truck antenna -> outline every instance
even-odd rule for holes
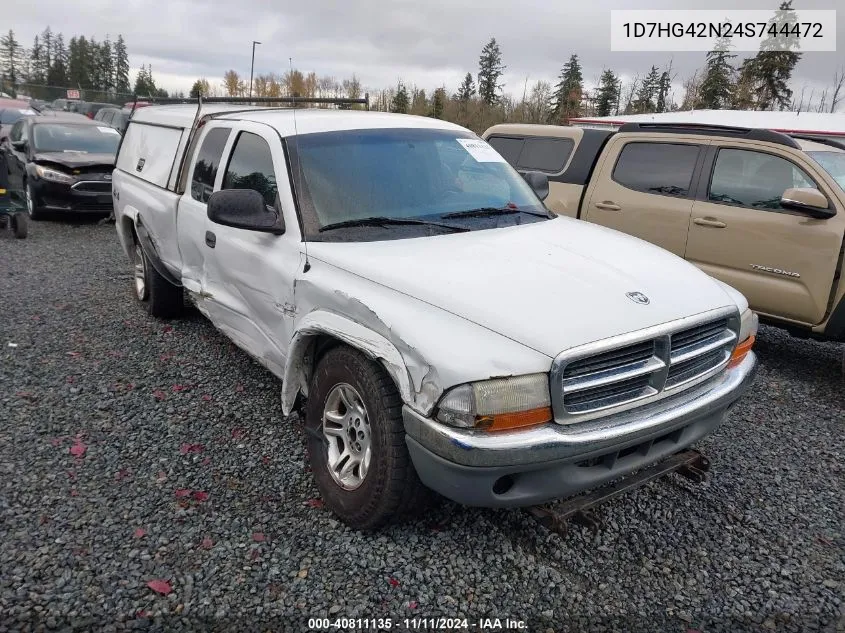
[[[302,185],[303,177],[301,163],[301,158],[298,145],[298,131],[296,115],[296,97],[294,94],[293,99],[293,120],[295,133],[294,139],[297,173],[298,178],[294,178],[295,184],[295,188],[294,195],[298,198],[302,190]],[[305,254],[305,260],[303,268],[303,273],[308,272],[311,267],[308,255],[307,237],[306,235],[305,222],[303,221],[301,226],[302,230],[302,237]],[[293,81],[293,74],[292,57],[289,57],[290,79],[291,85]]]

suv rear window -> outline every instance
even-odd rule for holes
[[[686,197],[689,193],[690,185],[700,149],[699,145],[641,142],[632,142],[625,145],[615,165],[612,177],[614,181],[628,188],[647,193]]]
[[[191,194],[192,198],[205,204],[212,193],[219,165],[221,161],[223,152],[231,130],[227,128],[216,128],[209,131],[202,143],[193,172],[191,184]]]
[[[574,143],[570,138],[513,137],[493,136],[488,139],[488,143],[498,151],[507,162],[517,169],[523,171],[539,171],[551,174],[556,174],[562,171],[574,148]]]

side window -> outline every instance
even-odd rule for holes
[[[242,131],[235,142],[227,168],[223,178],[222,189],[252,189],[258,191],[263,197],[267,206],[271,207],[275,205],[277,190],[276,177],[270,148],[267,142],[258,135]]]
[[[560,173],[574,148],[574,143],[571,139],[561,138],[530,138],[525,139],[525,145],[518,159],[518,169],[525,171],[527,170],[540,171],[555,174]]]
[[[105,111],[101,116],[101,120],[107,124],[111,124],[113,117],[114,113],[110,111]],[[97,113],[99,114],[104,111],[101,110],[101,111]]]
[[[19,121],[14,124],[10,133],[10,140],[14,142],[19,141],[23,139],[23,121]]]
[[[512,137],[493,136],[486,140],[506,161],[514,167],[516,167],[524,144],[524,138]]]
[[[214,128],[207,133],[200,148],[194,168],[191,184],[191,197],[200,202],[206,203],[213,190],[218,169],[226,143],[231,130],[227,128]]]
[[[708,193],[708,200],[753,208],[781,210],[780,200],[786,189],[796,187],[816,188],[816,184],[806,173],[790,161],[775,155],[751,150],[727,149],[719,149]]]
[[[699,154],[700,145],[641,142],[632,142],[625,145],[616,163],[612,176],[613,180],[630,189],[649,193],[684,197],[688,196],[692,177]]]

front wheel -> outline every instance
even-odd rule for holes
[[[25,186],[25,196],[28,216],[31,220],[36,221],[42,219],[43,215],[42,211],[38,207],[36,197],[31,184],[27,182]]]
[[[407,450],[401,412],[402,401],[392,380],[382,367],[359,352],[346,346],[340,346],[331,349],[321,358],[313,374],[305,410],[308,454],[313,477],[326,505],[350,527],[365,530],[376,529],[424,506],[428,496],[414,469]]]
[[[23,239],[28,236],[29,220],[28,216],[20,213],[14,215],[10,218],[11,226],[14,234],[17,239]]]

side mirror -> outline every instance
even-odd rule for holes
[[[548,178],[545,174],[538,172],[530,171],[524,173],[523,177],[541,201],[546,199],[549,194],[549,183]]]
[[[20,140],[18,141],[12,141],[11,144],[13,148],[19,151],[24,151],[26,148],[26,141],[24,140]]]
[[[212,193],[207,202],[207,216],[212,222],[223,225],[248,230],[271,233],[279,235],[285,232],[284,220],[280,214],[266,205],[263,196],[255,190],[249,189],[227,189]]]
[[[836,215],[835,209],[831,209],[827,197],[817,189],[813,188],[788,188],[783,194],[780,203],[782,207],[798,211],[816,219],[827,219]]]

